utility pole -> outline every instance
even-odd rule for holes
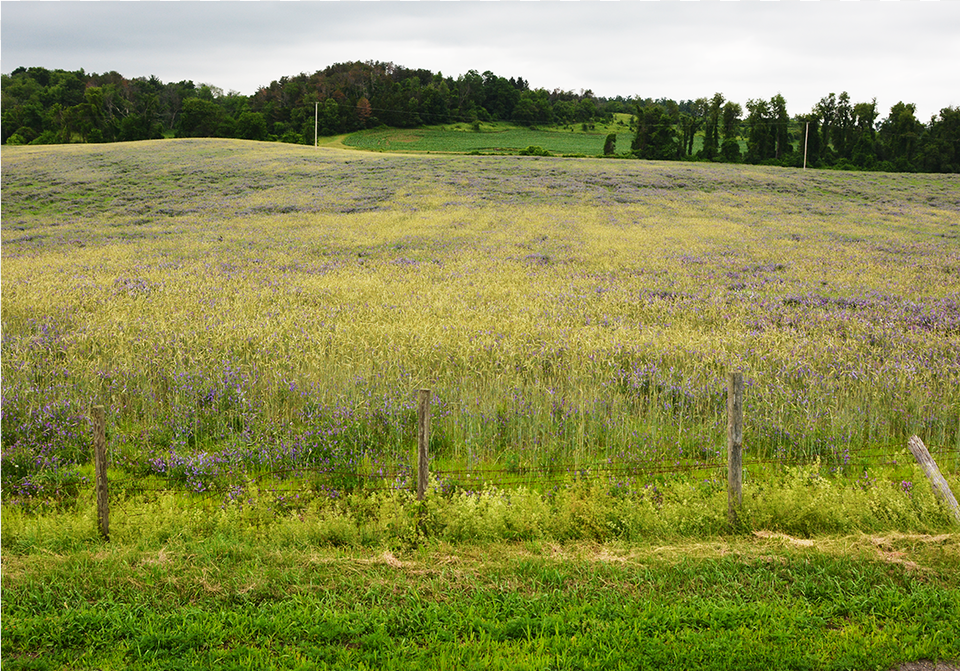
[[[315,148],[318,147],[318,100],[315,103]]]
[[[807,121],[805,125],[804,153],[803,169],[806,170],[807,156],[807,149],[809,129],[809,121]]]

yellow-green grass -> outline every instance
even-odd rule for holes
[[[493,481],[522,473],[553,474],[605,469],[641,487],[644,472],[723,464],[726,374],[741,369],[747,380],[745,445],[748,459],[821,460],[825,468],[855,476],[900,462],[906,436],[920,434],[949,475],[960,467],[960,181],[951,175],[844,174],[742,166],[507,157],[397,156],[225,140],[165,140],[132,144],[4,148],[2,253],[3,421],[5,492],[24,492],[37,453],[52,467],[83,460],[88,407],[107,405],[110,445],[117,463],[161,475],[176,457],[180,469],[199,468],[196,458],[218,454],[231,468],[205,472],[212,481],[234,466],[270,470],[288,455],[301,466],[394,472],[413,458],[415,390],[426,387],[434,391],[434,466],[461,480],[491,468]]]

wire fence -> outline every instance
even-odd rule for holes
[[[339,499],[352,493],[397,490],[416,491],[417,474],[411,467],[372,473],[346,469],[294,466],[253,473],[242,473],[199,490],[181,482],[162,482],[155,479],[129,476],[110,479],[111,507],[126,519],[134,520],[156,514],[151,511],[136,512],[138,504],[128,509],[126,503],[154,495],[188,497],[195,502],[215,507],[243,506],[255,500],[269,507],[290,507],[296,502],[302,506],[315,499]],[[668,479],[686,479],[721,490],[727,486],[727,461],[713,460],[682,463],[625,464],[614,462],[568,462],[555,464],[548,468],[479,467],[475,468],[430,469],[429,479],[433,486],[429,496],[472,495],[493,489],[510,490],[522,487],[545,493],[562,486],[581,485],[609,488],[611,492],[626,494],[643,492]],[[822,467],[828,472],[842,473],[852,479],[864,478],[868,469],[894,468],[913,465],[912,458],[900,451],[884,450],[864,450],[850,455],[850,462],[854,467],[840,465]],[[742,467],[748,479],[791,467],[815,466],[816,461],[811,459],[756,458],[742,461]]]
[[[709,461],[632,463],[628,464],[612,461],[572,461],[553,464],[549,467],[491,467],[430,469],[428,477],[435,491],[445,494],[470,494],[491,489],[509,489],[522,487],[544,491],[554,487],[578,483],[593,486],[625,487],[638,490],[665,480],[683,478],[722,485],[726,483],[728,463],[719,459]],[[416,491],[417,474],[411,467],[372,472],[324,467],[291,466],[267,471],[235,473],[219,480],[191,484],[183,481],[132,476],[112,478],[109,483],[110,491],[125,498],[149,494],[186,495],[223,503],[242,494],[261,493],[337,498],[356,491],[370,491],[391,489]],[[912,465],[910,458],[901,452],[865,450],[851,454],[847,464],[820,463],[821,470],[855,478],[868,471]],[[741,465],[747,474],[756,476],[790,467],[815,466],[816,460],[800,458],[757,458],[744,460]]]
[[[742,404],[739,419],[732,413],[733,383],[731,378],[728,402],[728,442],[726,454],[719,451],[700,452],[701,459],[677,455],[590,457],[522,463],[516,460],[505,465],[482,463],[445,467],[442,459],[429,460],[430,406],[429,390],[422,390],[418,419],[418,458],[413,466],[397,459],[392,465],[341,466],[293,464],[272,468],[221,463],[208,472],[183,470],[161,474],[147,470],[136,475],[116,468],[107,479],[107,452],[104,410],[99,406],[93,408],[92,415],[96,499],[102,536],[108,537],[110,506],[123,510],[123,516],[132,519],[153,513],[125,511],[126,503],[150,496],[186,496],[195,501],[223,507],[258,502],[281,507],[318,499],[340,499],[355,492],[406,490],[416,493],[418,500],[430,496],[473,495],[484,491],[525,488],[546,493],[563,486],[580,485],[609,488],[612,493],[641,493],[669,479],[684,479],[719,489],[729,489],[732,520],[740,494],[743,472],[750,478],[798,467],[812,467],[824,474],[871,482],[884,478],[896,483],[905,468],[916,464],[906,449],[887,446],[837,450],[822,455],[787,452],[772,456],[742,456]],[[76,503],[85,496],[86,486],[29,503],[38,508],[55,508]],[[939,453],[949,474],[958,472],[960,457],[945,449]],[[738,422],[740,444],[734,439]]]
[[[698,473],[725,473],[728,464],[724,459],[702,461],[651,461],[644,463],[607,460],[558,462],[546,467],[541,466],[436,468],[429,468],[429,479],[435,483],[472,481],[483,487],[527,486],[548,483],[587,482],[594,483],[616,478],[631,478],[640,481],[652,481],[672,476],[687,476]],[[414,488],[417,474],[412,468],[366,472],[354,469],[304,466],[292,466],[270,470],[242,471],[223,478],[219,484],[211,479],[202,490],[192,489],[188,483],[168,478],[169,485],[143,484],[156,481],[156,476],[130,476],[110,479],[110,485],[125,492],[202,493],[210,491],[223,491],[238,483],[253,487],[274,486],[310,481],[316,483],[355,480],[357,489],[383,487],[387,483],[397,483],[395,488]],[[910,458],[901,451],[889,450],[863,450],[849,452],[842,462],[835,460],[821,460],[820,464],[825,470],[847,474],[857,474],[866,468],[897,467],[911,464]],[[815,458],[793,456],[745,459],[742,466],[748,471],[772,470],[788,467],[812,466],[818,462]],[[310,486],[302,486],[302,492],[311,490]]]

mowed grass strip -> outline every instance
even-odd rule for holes
[[[777,533],[746,538],[714,538],[688,544],[616,546],[541,543],[474,545],[432,544],[404,551],[297,548],[264,543],[251,546],[229,537],[213,537],[155,547],[111,546],[47,556],[3,556],[3,660],[5,668],[236,668],[247,664],[261,668],[604,668],[888,669],[906,661],[960,658],[960,577],[957,535],[823,538],[805,542]]]

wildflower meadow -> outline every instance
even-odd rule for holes
[[[230,140],[190,140],[2,148],[2,659],[12,669],[103,668],[890,669],[903,662],[960,660],[960,544],[949,517],[905,448],[909,436],[922,438],[956,492],[960,467],[960,181],[953,175],[835,172],[721,164],[511,156],[401,155]],[[743,508],[737,526],[726,518],[726,379],[735,370],[745,378]],[[110,508],[110,541],[97,534],[90,413],[105,408]],[[427,499],[416,501],[417,398],[421,389],[431,390],[430,479]]]
[[[339,481],[406,480],[414,454],[416,389],[430,388],[435,400],[430,459],[444,485],[470,489],[525,473],[547,482],[580,472],[643,488],[645,471],[694,468],[707,480],[724,459],[726,372],[741,370],[746,380],[746,460],[810,463],[853,474],[905,461],[904,440],[914,432],[924,438],[949,473],[960,467],[960,187],[952,175],[860,174],[695,164],[511,157],[390,156],[216,140],[5,149],[3,164],[3,493],[7,502],[53,499],[75,492],[85,477],[75,466],[89,462],[88,413],[93,404],[107,407],[111,464],[124,473],[153,476],[193,492],[230,491],[252,474],[307,468],[339,473]]]

